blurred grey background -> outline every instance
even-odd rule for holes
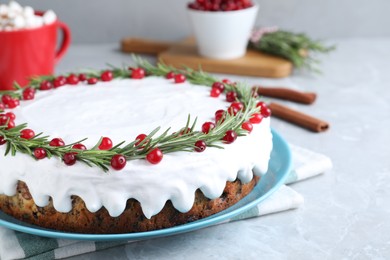
[[[141,1],[125,0],[114,0],[108,1],[94,0],[20,0],[18,2],[23,5],[29,5],[39,10],[53,9],[62,21],[66,22],[70,26],[73,36],[73,43],[101,43],[118,42],[121,38],[129,36],[134,37],[143,37],[162,40],[179,40],[189,35],[191,31],[186,12],[186,5],[190,0],[145,0]],[[257,26],[271,26],[275,25],[281,28],[300,32],[304,32],[316,39],[343,38],[380,37],[390,37],[390,0],[267,0],[257,0],[260,6],[260,11],[256,22]],[[0,0],[1,4],[9,1]]]

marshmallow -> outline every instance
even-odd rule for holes
[[[30,6],[26,6],[25,8],[24,6],[23,14],[25,18],[32,17],[34,16],[34,9]]]
[[[43,20],[45,24],[50,24],[56,21],[57,18],[55,13],[53,12],[55,11],[49,10],[45,12],[43,16]]]
[[[21,29],[26,27],[26,23],[25,20],[22,16],[18,16],[14,19],[13,20],[13,24],[15,29]]]
[[[9,11],[12,11],[16,13],[22,13],[23,9],[21,5],[15,1],[11,1],[9,4]]]
[[[0,7],[0,20],[2,16],[6,16],[8,13],[8,6],[3,4],[1,4]]]

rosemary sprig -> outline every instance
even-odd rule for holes
[[[313,40],[303,33],[295,33],[287,31],[279,30],[277,31],[265,33],[257,42],[250,42],[249,46],[253,48],[269,54],[282,57],[291,61],[296,68],[305,68],[316,72],[320,72],[316,65],[320,61],[314,57],[315,54],[322,53],[327,53],[335,49],[335,46],[325,46],[321,41]]]
[[[78,150],[71,148],[74,144],[84,142],[86,138],[74,143],[59,147],[50,146],[50,142],[49,137],[42,134],[37,134],[34,138],[27,140],[20,137],[20,132],[27,127],[26,123],[16,126],[15,128],[7,129],[7,124],[0,127],[0,135],[6,142],[6,148],[5,155],[14,155],[19,152],[29,155],[34,158],[34,149],[39,148],[43,148],[47,153],[48,158],[54,157],[63,158],[66,153],[74,153],[78,161],[82,162],[90,166],[96,166],[100,168],[104,171],[108,171],[113,156],[117,154],[121,154],[125,156],[127,160],[144,159],[149,152],[157,146],[164,154],[174,152],[183,151],[190,152],[194,151],[195,143],[199,140],[203,140],[208,147],[223,148],[222,138],[228,130],[234,130],[240,136],[246,135],[247,131],[241,128],[242,123],[246,121],[255,113],[259,112],[259,108],[256,107],[256,99],[252,97],[251,89],[243,84],[224,84],[227,91],[233,90],[237,92],[239,100],[243,103],[246,109],[233,116],[226,112],[224,119],[217,123],[215,128],[206,134],[196,129],[197,117],[193,121],[188,114],[187,122],[183,127],[172,133],[170,127],[160,134],[160,126],[155,129],[141,142],[137,144],[137,140],[130,142],[121,142],[109,150],[99,150],[98,147],[103,139],[100,139],[92,149],[86,150]],[[148,75],[163,76],[171,71],[184,74],[191,83],[200,85],[211,86],[217,79],[201,71],[197,71],[187,68],[180,70],[160,63],[155,66],[144,60],[137,57],[134,57],[138,67],[142,67],[146,71]],[[129,78],[129,71],[127,67],[119,68],[111,66],[111,70],[115,78]],[[44,80],[53,80],[55,76],[45,76],[32,79],[30,86],[38,89],[39,84]],[[102,71],[88,71],[87,76],[92,77],[96,77],[100,75]],[[7,94],[16,95],[21,92],[21,88],[14,91],[8,91]]]

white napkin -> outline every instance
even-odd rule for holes
[[[0,227],[0,260],[19,259],[38,259],[42,260],[49,259],[59,259],[105,249],[128,243],[136,242],[134,241],[102,242],[65,240],[40,237],[15,231]],[[286,181],[287,184],[303,180],[321,174],[332,168],[331,160],[326,156],[294,145],[290,145],[293,160],[292,170]],[[282,185],[278,190],[262,202],[251,209],[235,217],[224,222],[224,223],[233,221],[246,219],[296,208],[303,204],[303,196],[298,193],[286,185]]]

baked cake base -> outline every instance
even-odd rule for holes
[[[40,207],[35,204],[25,183],[19,181],[17,187],[17,194],[13,196],[0,195],[0,210],[22,221],[42,227],[67,232],[97,234],[114,234],[121,233],[142,232],[172,227],[201,219],[219,212],[233,205],[250,193],[258,182],[261,177],[256,176],[248,183],[244,184],[237,180],[233,182],[227,182],[223,194],[218,198],[211,200],[204,196],[200,189],[196,191],[194,204],[190,211],[182,213],[175,209],[169,200],[161,211],[150,219],[147,219],[142,212],[141,206],[139,202],[133,199],[129,199],[125,211],[118,217],[111,217],[105,208],[101,208],[98,212],[92,213],[86,208],[83,200],[76,196],[72,196],[72,210],[68,213],[63,213],[57,212],[53,206],[52,200],[46,207]]]

